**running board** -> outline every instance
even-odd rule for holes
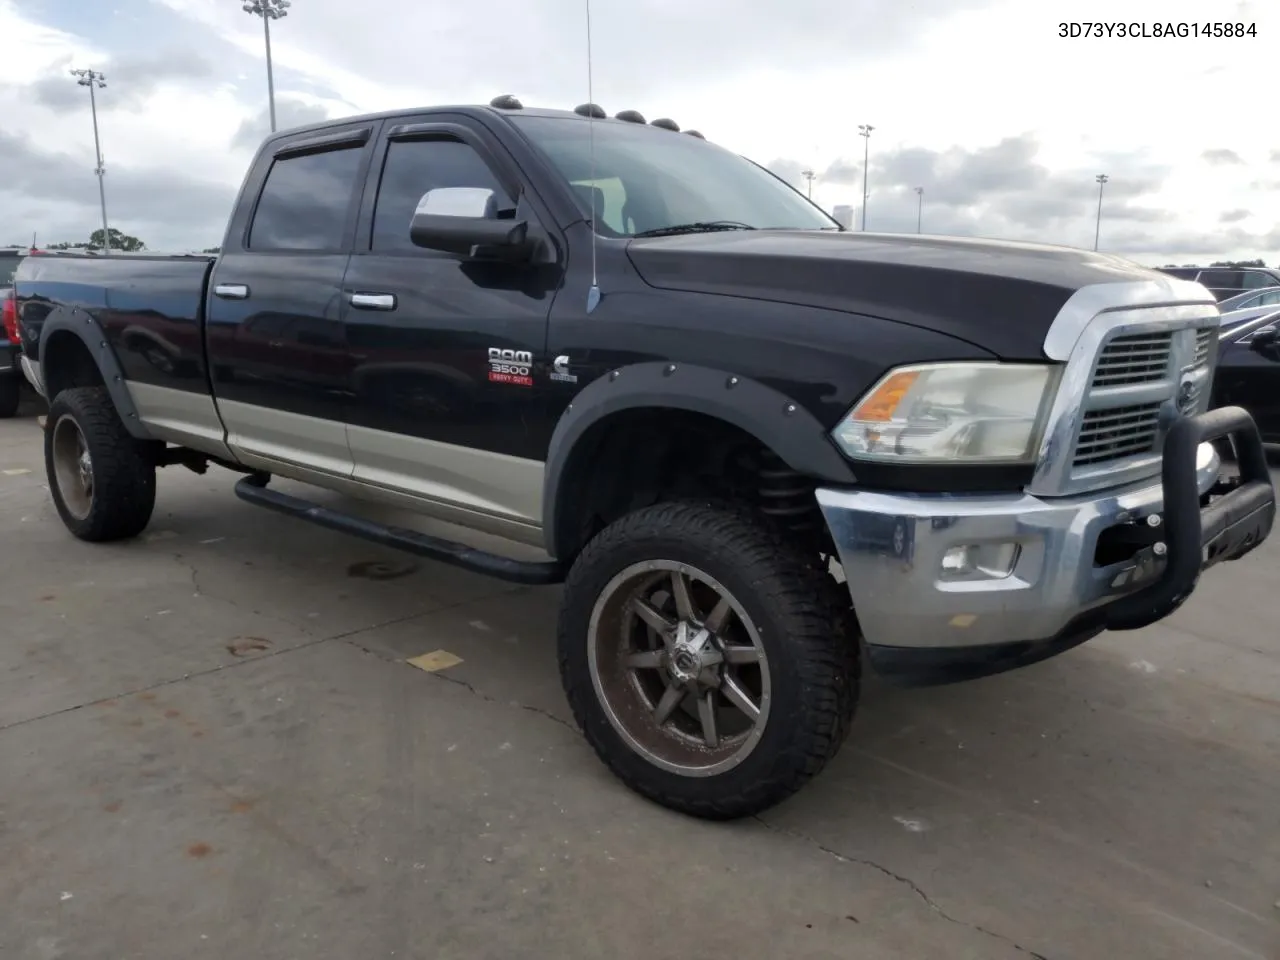
[[[564,582],[566,566],[556,561],[522,561],[494,554],[451,541],[403,528],[388,526],[325,507],[291,495],[268,489],[269,475],[255,474],[240,479],[235,486],[235,493],[243,501],[379,544],[510,582],[532,585],[548,585]]]

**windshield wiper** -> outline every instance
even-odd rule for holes
[[[703,232],[737,230],[753,230],[758,229],[750,224],[737,221],[727,220],[704,221],[673,225],[642,231],[633,235],[637,238],[667,236],[672,235]]]

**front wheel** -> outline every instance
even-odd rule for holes
[[[559,628],[561,678],[578,724],[602,760],[633,790],[669,808],[708,819],[728,819],[756,814],[794,793],[825,766],[847,734],[857,700],[859,658],[850,618],[832,579],[760,518],[729,507],[680,502],[649,507],[618,520],[586,545],[567,578]]]
[[[57,511],[70,532],[79,539],[94,542],[114,541],[136,536],[147,526],[153,512],[156,492],[155,464],[146,456],[144,448],[127,432],[105,388],[83,387],[64,390],[52,401],[46,421],[45,456],[49,487]]]

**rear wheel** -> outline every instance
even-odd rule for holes
[[[18,411],[21,400],[20,377],[13,374],[0,376],[0,418],[7,419],[15,417]]]
[[[823,768],[848,733],[858,691],[857,640],[833,580],[761,519],[732,508],[696,503],[667,503],[637,511],[606,528],[584,549],[567,578],[558,636],[562,679],[577,722],[600,757],[630,788],[668,807],[708,819],[726,819],[756,814],[792,794]]]
[[[46,423],[45,442],[46,471],[51,494],[60,517],[73,535],[85,541],[102,542],[129,538],[138,535],[148,524],[154,508],[156,488],[155,466],[139,442],[127,432],[105,388],[81,387],[62,391],[51,403]]]

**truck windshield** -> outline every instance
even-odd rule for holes
[[[698,138],[645,125],[614,121],[591,124],[576,118],[512,116],[511,121],[540,149],[572,186],[584,215],[590,216],[593,196],[601,234],[619,237],[703,229],[749,229],[839,230],[838,224],[783,181],[743,157]],[[594,129],[594,171],[591,156],[591,125]]]

